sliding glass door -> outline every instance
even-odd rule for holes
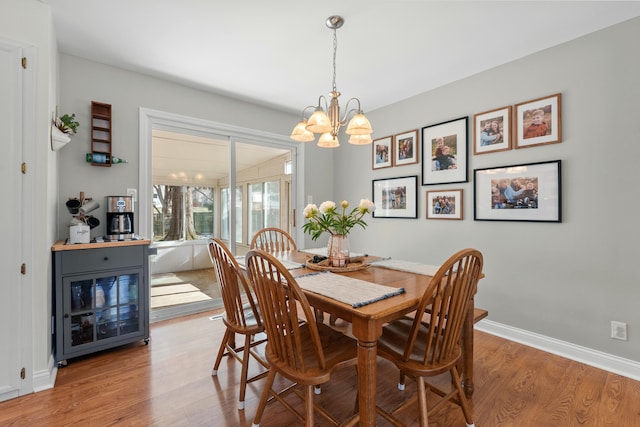
[[[151,313],[152,321],[207,310],[223,304],[215,299],[216,285],[208,253],[207,241],[212,237],[221,238],[234,254],[241,255],[247,252],[254,233],[264,226],[277,226],[291,231],[290,212],[296,201],[292,200],[296,162],[302,162],[299,145],[285,137],[141,108],[140,121],[140,184],[138,206],[139,234],[152,239],[152,248],[157,253],[150,257],[152,308],[155,300],[165,300],[174,290],[182,294],[173,299],[187,302],[182,309],[175,309],[167,316]]]

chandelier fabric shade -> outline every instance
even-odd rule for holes
[[[350,143],[356,145],[366,145],[372,143],[372,139],[370,134],[363,134],[361,135],[351,135],[348,141]]]
[[[349,135],[368,135],[372,133],[372,129],[369,121],[364,114],[358,113],[353,116],[348,125],[345,133]]]
[[[306,128],[307,124],[307,120],[301,120],[295,127],[292,132],[290,138],[296,141],[303,142],[309,142],[315,140],[315,135]]]
[[[317,146],[321,147],[326,148],[336,148],[340,146],[339,140],[338,140],[337,136],[333,135],[329,132],[325,133],[323,133],[318,140]]]
[[[358,97],[347,100],[344,116],[340,119],[340,108],[338,99],[341,93],[337,91],[335,80],[336,74],[337,30],[343,25],[344,21],[342,17],[334,15],[325,20],[327,27],[333,30],[333,77],[331,99],[327,107],[327,98],[323,94],[319,97],[317,106],[308,106],[303,110],[302,118],[294,128],[290,136],[293,140],[301,142],[315,141],[316,134],[320,134],[317,143],[318,147],[335,148],[340,146],[338,135],[341,127],[347,124],[347,119],[351,116],[344,134],[350,135],[348,142],[357,146],[372,143],[371,135],[373,131],[370,123],[362,111]],[[305,118],[305,112],[310,109],[315,109],[309,118]],[[348,109],[353,100],[358,107]]]
[[[329,118],[325,112],[319,106],[308,120],[306,127],[306,131],[307,130],[313,133],[318,133],[322,134],[324,133],[331,132],[332,128],[332,124]]]

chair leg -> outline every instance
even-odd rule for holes
[[[305,407],[305,427],[314,427],[314,393],[315,387],[311,385],[306,386]]]
[[[461,407],[468,427],[473,427],[474,425],[472,412],[461,384],[461,379],[459,374],[454,366],[451,370],[451,375],[455,386],[458,392]]]
[[[255,427],[259,427],[262,415],[263,415],[271,390],[276,374],[275,370],[271,369],[268,374],[256,413],[252,426]]]
[[[427,403],[427,399],[425,381],[423,377],[416,378],[416,382],[418,390],[418,403],[420,415],[420,427],[428,427]]]
[[[404,372],[400,371],[399,377],[398,388],[398,389],[402,391],[405,390],[405,376]]]
[[[212,376],[216,376],[217,374],[218,369],[225,352],[227,343],[231,334],[231,331],[227,328],[224,335],[220,345],[216,360],[212,371]]]
[[[250,335],[245,335],[245,341],[242,360],[242,366],[241,377],[240,392],[238,404],[238,409],[243,411],[244,407],[245,396],[247,381],[249,360],[251,355],[250,351],[251,339]]]

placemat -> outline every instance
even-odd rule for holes
[[[361,307],[381,300],[405,293],[405,289],[386,286],[329,272],[317,272],[295,278],[300,287],[306,290],[329,297],[336,300],[350,305],[355,308]]]
[[[415,262],[391,259],[390,258],[370,262],[371,265],[381,267],[418,274],[429,276],[434,276],[440,267],[439,265],[432,265]]]

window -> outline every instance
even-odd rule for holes
[[[229,188],[223,188],[221,191],[221,228],[220,233],[223,240],[229,241],[230,217],[230,193]],[[242,243],[242,187],[238,186],[236,189],[236,242]]]
[[[280,180],[251,184],[248,187],[250,209],[249,230],[249,241],[256,232],[265,227],[281,227],[280,192]]]
[[[210,187],[177,186],[167,185],[154,185],[153,204],[153,223],[154,241],[192,240],[207,239],[213,235],[214,216],[213,211],[213,202],[214,188]]]
[[[207,239],[213,236],[214,216],[213,211],[214,213],[214,188],[210,187],[193,187],[192,196],[192,207],[193,223],[195,231],[199,239]]]

